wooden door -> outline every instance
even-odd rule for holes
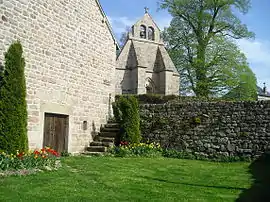
[[[55,150],[60,153],[64,151],[67,151],[68,143],[68,116],[64,115],[55,114],[45,113],[44,133],[44,137],[43,146],[47,146]]]

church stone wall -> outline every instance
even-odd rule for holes
[[[164,94],[165,96],[166,92],[166,72],[164,71],[159,73],[159,78],[160,84],[159,85],[161,94]]]
[[[179,95],[179,85],[180,81],[179,78],[180,78],[178,74],[176,74],[173,72],[168,72],[167,70],[166,75],[166,91],[165,95]]]
[[[121,94],[126,90],[124,89],[129,89],[129,80],[130,76],[126,74],[131,71],[123,69],[116,69],[115,86],[115,93],[117,94]]]
[[[146,94],[146,85],[145,87],[146,81],[146,68],[138,67],[136,70],[137,74],[132,75],[135,76],[137,78],[137,82],[138,81],[136,85],[137,85],[137,90],[136,94]]]
[[[172,73],[174,74],[172,74],[171,85],[171,92],[169,94],[179,95],[180,85],[180,78],[179,74]]]
[[[179,95],[179,87],[180,79],[179,75],[174,73],[175,72],[168,71],[164,71],[159,73],[160,83],[160,90],[161,94],[168,95]]]
[[[116,48],[114,40],[109,30],[105,19],[98,6],[96,0],[86,0],[82,1],[74,0],[0,0],[0,60],[2,64],[4,59],[3,55],[11,43],[16,40],[20,40],[24,48],[24,55],[26,62],[26,69],[25,69],[27,88],[28,120],[28,129],[29,143],[31,148],[40,148],[43,144],[43,136],[44,114],[46,112],[65,114],[69,115],[69,152],[75,152],[82,151],[92,139],[91,134],[95,127],[97,131],[100,125],[106,122],[106,118],[108,115],[109,94],[114,95],[115,87],[114,83],[116,52]],[[87,130],[83,130],[82,126],[83,121],[88,121],[88,126]]]

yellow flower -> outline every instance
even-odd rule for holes
[[[36,159],[39,157],[36,155],[33,157]]]

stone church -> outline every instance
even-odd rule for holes
[[[128,35],[128,38],[120,54],[117,59],[116,66],[116,94],[157,94],[168,95],[172,94],[179,95],[179,74],[165,48],[165,46],[161,38],[161,34],[160,30],[146,9],[145,16],[132,26],[131,31]]]
[[[82,1],[74,0],[0,0],[0,63],[4,65],[4,53],[14,41],[19,40],[24,48],[24,56],[26,63],[25,73],[26,77],[28,117],[28,130],[29,148],[34,149],[49,145],[60,151],[81,152],[93,141],[93,134],[97,132],[102,124],[106,123],[111,113],[111,103],[116,93],[150,93],[177,94],[179,77],[160,39],[160,31],[147,13],[140,22],[134,25],[128,41],[117,60],[116,53],[119,48],[107,18],[98,0],[86,0]]]

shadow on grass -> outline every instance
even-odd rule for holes
[[[143,176],[144,179],[152,180],[161,182],[175,184],[188,186],[197,187],[209,188],[222,189],[230,189],[243,191],[247,189],[245,188],[238,187],[222,186],[217,186],[207,185],[197,184],[181,182],[176,182],[163,179],[149,177],[147,176]]]
[[[238,200],[237,198],[236,202],[266,202],[270,201],[270,153],[265,153],[260,157],[252,163],[251,163],[249,167],[249,171],[252,175],[253,179],[253,183],[251,187],[252,188],[247,189],[240,194]]]

